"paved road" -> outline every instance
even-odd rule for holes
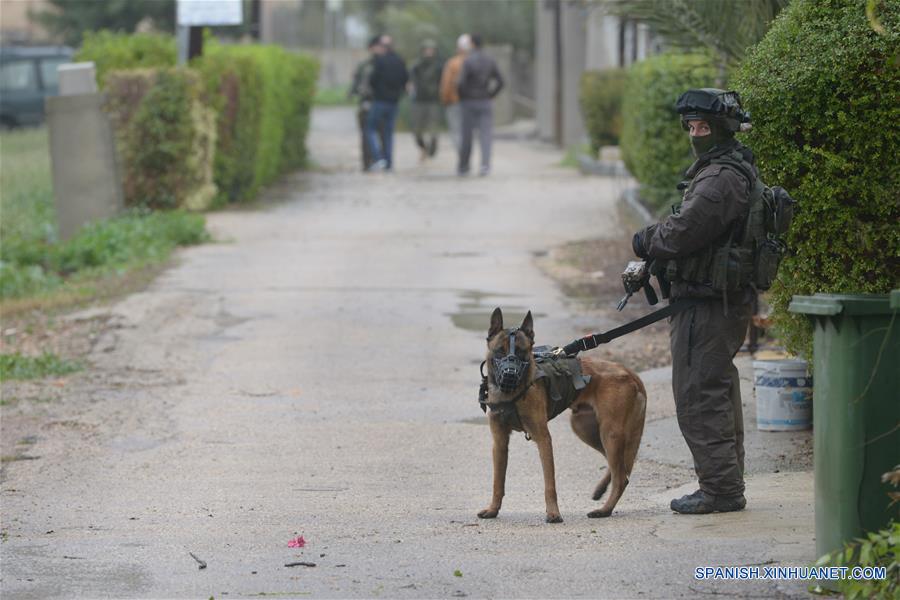
[[[698,597],[707,593],[764,596],[797,593],[803,586],[770,582],[697,582],[692,575],[696,565],[807,564],[812,557],[811,481],[807,473],[776,473],[751,465],[750,510],[734,515],[688,518],[671,514],[667,499],[692,489],[688,455],[674,425],[666,370],[646,374],[652,396],[647,435],[630,485],[612,519],[587,520],[603,459],[575,439],[563,417],[553,424],[563,525],[546,525],[537,450],[518,436],[512,443],[506,504],[499,520],[479,521],[474,514],[490,500],[490,437],[475,398],[489,312],[499,304],[509,316],[535,310],[538,343],[565,343],[588,324],[534,265],[534,256],[568,240],[617,236],[615,180],[581,178],[558,166],[561,153],[533,142],[499,141],[492,177],[458,180],[446,145],[435,163],[419,167],[409,135],[398,138],[398,169],[392,176],[357,173],[356,140],[348,110],[318,111],[309,143],[318,169],[289,177],[270,191],[263,206],[209,215],[218,242],[189,250],[147,290],[111,306],[69,317],[84,320],[108,313],[110,327],[95,344],[92,372],[68,380],[65,400],[36,425],[28,453],[41,458],[8,464],[3,485],[2,591],[4,598],[99,597],[634,597]],[[302,534],[308,545],[289,549],[288,541]],[[202,571],[189,552],[208,563]],[[301,560],[317,566],[283,566]]]

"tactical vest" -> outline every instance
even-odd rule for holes
[[[685,282],[710,286],[713,291],[725,295],[750,287],[763,291],[768,290],[774,281],[778,266],[785,251],[785,245],[778,236],[786,232],[793,212],[784,208],[780,210],[775,192],[763,183],[752,166],[739,151],[735,150],[710,160],[710,164],[717,164],[734,169],[750,182],[749,205],[747,214],[741,219],[735,221],[718,241],[687,257],[666,261],[665,274],[669,282]],[[696,181],[696,177],[685,192],[685,198],[693,191]],[[794,202],[784,193],[788,207]]]

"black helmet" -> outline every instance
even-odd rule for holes
[[[742,124],[750,124],[750,114],[742,109],[738,92],[712,88],[690,89],[683,93],[678,99],[675,106],[676,110],[681,116],[682,127],[687,130],[687,120],[704,120],[722,124],[727,131],[734,132],[749,129],[746,125],[742,128]]]

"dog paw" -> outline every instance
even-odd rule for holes
[[[546,522],[549,523],[561,523],[563,522],[563,518],[558,514],[547,514],[546,518]]]
[[[488,508],[481,511],[477,513],[477,517],[484,519],[491,519],[497,517],[499,511]]]
[[[608,486],[604,485],[598,485],[594,491],[592,495],[592,500],[596,501],[600,500],[607,490]]]
[[[587,515],[588,518],[604,518],[608,517],[612,514],[612,510],[598,509],[590,512]]]

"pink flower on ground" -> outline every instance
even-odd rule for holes
[[[293,548],[303,548],[306,544],[306,542],[302,535],[294,539],[291,539],[288,543],[288,547]]]

